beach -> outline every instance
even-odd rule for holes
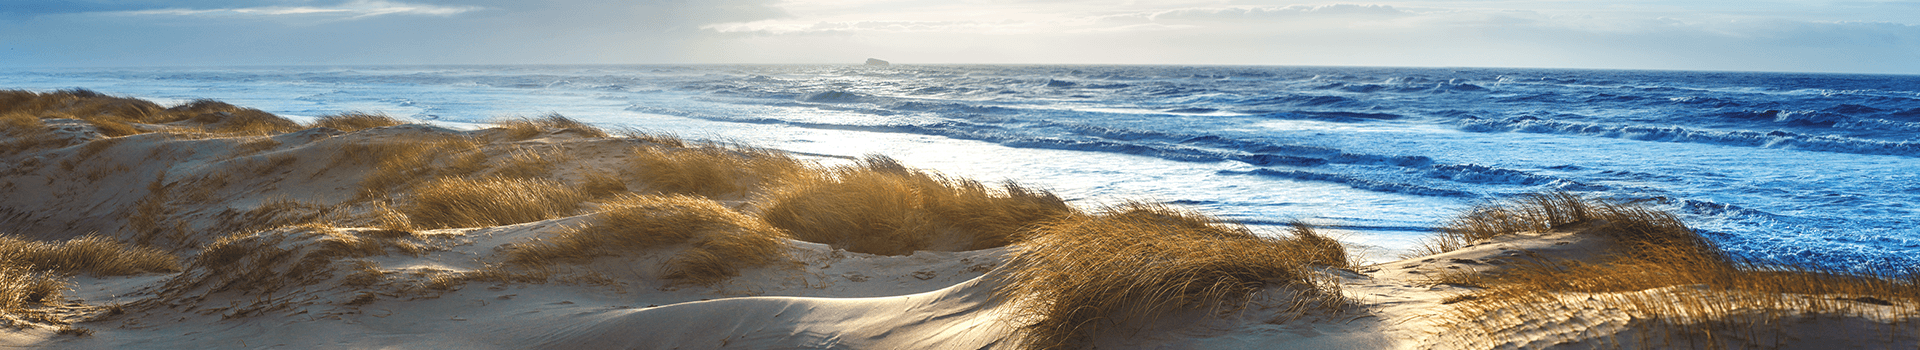
[[[1261,230],[1168,203],[1135,201],[1095,205],[1070,203],[1043,189],[950,176],[882,156],[831,157],[595,127],[560,115],[503,119],[480,128],[460,129],[373,114],[341,113],[299,123],[255,109],[210,100],[168,105],[78,91],[7,91],[0,128],[0,226],[6,230],[6,304],[0,342],[9,346],[67,348],[272,348],[1017,349],[1030,348],[1181,349],[1834,348],[1911,348],[1920,345],[1920,289],[1909,275],[1756,265],[1735,261],[1672,215],[1634,203],[1612,202],[1563,193],[1532,194],[1463,211],[1415,254],[1366,263],[1310,222],[1286,222]]]

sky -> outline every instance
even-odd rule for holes
[[[1235,0],[445,0],[0,0],[0,67],[232,66],[236,65],[822,63],[858,64],[870,56],[899,63],[1268,65],[1576,68],[1920,74],[1920,0],[1884,1],[1798,0],[1705,1],[1685,0],[1556,1],[1460,0],[1346,2]]]

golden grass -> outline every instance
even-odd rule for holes
[[[412,225],[427,228],[486,227],[538,221],[572,215],[588,197],[571,186],[548,180],[488,177],[478,179],[456,178],[441,178],[418,185],[396,210],[407,217]]]
[[[154,272],[175,272],[181,269],[178,258],[163,251],[154,248],[130,246],[102,236],[92,235],[56,243],[33,241],[0,234],[0,265],[19,266],[31,269],[64,273],[86,273],[98,276],[115,276]]]
[[[83,120],[93,125],[106,137],[117,137],[145,133],[132,124],[171,124],[186,136],[194,136],[198,133],[212,134],[198,136],[256,136],[276,134],[299,130],[299,124],[257,109],[239,107],[213,100],[198,100],[172,107],[163,107],[146,100],[110,96],[83,89],[76,89],[43,93],[17,90],[0,91],[0,127],[9,129],[23,126],[19,116],[37,119],[70,118]]]
[[[555,113],[551,113],[537,118],[510,118],[498,120],[493,123],[495,128],[506,130],[509,140],[525,140],[546,134],[567,131],[580,133],[588,137],[606,137],[611,136],[604,130]]]
[[[60,242],[44,242],[28,240],[0,234],[0,313],[11,314],[38,315],[43,314],[30,309],[37,306],[49,305],[60,300],[67,281],[58,276],[84,273],[99,276],[115,276],[154,272],[173,272],[182,270],[179,260],[166,252],[151,248],[130,246],[101,236],[91,235]]]
[[[233,136],[253,136],[272,135],[301,130],[302,126],[297,123],[257,109],[238,107],[222,102],[207,100],[196,100],[180,106],[170,108],[166,111],[175,113],[173,118],[182,118],[209,132]]]
[[[1548,228],[1610,237],[1618,245],[1606,261],[1588,262],[1534,259],[1496,271],[1442,276],[1437,282],[1475,285],[1486,289],[1450,298],[1456,308],[1448,314],[1450,332],[1467,341],[1503,342],[1506,327],[1543,322],[1550,315],[1564,315],[1575,310],[1607,310],[1641,323],[1636,337],[1706,348],[1741,347],[1728,335],[1781,337],[1785,325],[1807,317],[1861,317],[1906,320],[1898,332],[1912,332],[1920,313],[1920,286],[1914,276],[1897,276],[1893,273],[1849,273],[1791,266],[1770,266],[1732,260],[1670,214],[1636,205],[1604,202],[1561,193],[1527,195],[1503,204],[1483,206],[1467,211],[1442,230],[1442,235],[1487,237]],[[1620,345],[1620,339],[1595,338],[1589,340]],[[1891,311],[1872,308],[1867,305],[1887,305]]]
[[[163,107],[145,100],[109,96],[84,89],[71,89],[44,93],[16,90],[0,91],[0,114],[15,112],[19,112],[41,115],[45,118],[64,118],[87,119],[95,116],[108,115],[134,120],[147,120],[164,114]]]
[[[582,179],[579,189],[582,193],[588,196],[597,198],[620,193],[624,193],[629,191],[628,187],[625,181],[619,177],[610,173],[606,172],[595,171],[586,173],[582,175]]]
[[[511,178],[546,178],[551,174],[556,166],[567,161],[571,158],[562,148],[549,146],[544,147],[536,146],[527,146],[513,148],[502,164],[492,175]]]
[[[1696,234],[1671,214],[1636,205],[1585,199],[1569,192],[1522,194],[1505,201],[1476,206],[1448,221],[1438,228],[1439,234],[1424,243],[1421,256],[1456,250],[1466,244],[1502,235],[1524,232],[1544,232],[1581,225],[1599,225],[1606,226],[1589,231],[1610,236],[1625,245],[1678,246],[1706,252],[1713,251],[1711,243]]]
[[[421,227],[416,226],[406,214],[401,212],[386,201],[376,201],[369,205],[367,218],[369,224],[374,227],[391,232],[413,235]]]
[[[52,304],[60,300],[65,288],[65,280],[46,272],[35,271],[21,266],[0,266],[0,311],[9,314],[18,314],[29,313],[30,308]]]
[[[490,158],[483,150],[477,148],[478,143],[474,149],[456,152],[442,167],[441,173],[445,175],[451,175],[455,176],[466,175],[485,169]]]
[[[1252,294],[1272,286],[1284,286],[1296,293],[1294,311],[1339,310],[1350,303],[1337,291],[1337,284],[1323,282],[1312,265],[1344,265],[1344,248],[1304,229],[1293,238],[1261,237],[1244,228],[1198,214],[1153,204],[1127,203],[1090,214],[1076,214],[1036,226],[1031,238],[1015,247],[996,295],[1015,303],[1016,319],[1031,321],[1017,329],[1024,349],[1084,348],[1096,334],[1125,331],[1120,325],[1153,319],[1177,309],[1237,310],[1247,303]]]
[[[360,197],[366,199],[387,198],[397,187],[426,179],[432,174],[446,170],[434,166],[444,155],[478,151],[480,144],[469,138],[454,136],[437,136],[433,137],[403,137],[384,140],[343,144],[335,154],[330,167],[346,164],[371,164],[376,168],[362,180]],[[459,163],[466,158],[456,156],[449,165],[453,167],[466,166]]]
[[[597,256],[613,255],[628,251],[657,248],[677,244],[691,244],[665,264],[663,276],[681,283],[710,284],[735,276],[740,269],[765,265],[787,260],[782,232],[757,219],[732,210],[711,199],[692,196],[658,196],[626,194],[608,200],[585,225],[568,229],[550,237],[520,245],[509,252],[507,263],[524,266],[537,266],[558,263],[580,263]]]
[[[405,122],[381,113],[351,112],[345,112],[337,114],[321,116],[315,119],[308,127],[325,127],[347,132],[351,132],[375,128],[406,124]]]
[[[42,133],[46,132],[46,125],[41,119],[27,113],[21,112],[9,112],[11,113],[0,114],[0,131],[15,137],[23,137],[28,135]]]
[[[0,154],[15,154],[34,149],[64,146],[65,142],[55,137],[42,120],[26,113],[14,112],[0,115],[0,132],[12,139],[0,143]]]
[[[93,125],[103,135],[107,137],[119,137],[142,133],[142,131],[130,124],[138,122],[123,117],[111,115],[98,115],[90,117],[81,118]]]
[[[888,255],[906,255],[918,250],[973,250],[1003,246],[1022,240],[1021,229],[1039,222],[1072,214],[1076,211],[1049,192],[1031,190],[1009,183],[995,190],[972,180],[951,179],[937,173],[909,169],[886,157],[872,155],[853,166],[837,168],[812,176],[791,177],[764,199],[760,215],[771,224],[791,232],[797,239],[826,244],[853,252]]]
[[[1289,223],[1288,231],[1293,237],[1285,243],[1295,246],[1289,250],[1301,251],[1304,255],[1304,261],[1318,265],[1339,268],[1347,268],[1352,267],[1348,253],[1344,245],[1335,239],[1320,234],[1310,225],[1301,221],[1294,221]]]
[[[742,196],[768,182],[773,182],[812,170],[799,161],[779,152],[741,147],[729,147],[713,144],[681,148],[636,147],[633,154],[636,167],[631,171],[636,178],[653,190],[669,194],[691,194],[711,197]]]

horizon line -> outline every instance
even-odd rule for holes
[[[1920,72],[1907,73],[1843,71],[1788,71],[1713,69],[1559,67],[1495,66],[1415,66],[1367,65],[1268,64],[1218,63],[1183,64],[1175,63],[904,63],[888,61],[890,66],[1136,66],[1223,67],[1282,67],[1305,68],[1362,68],[1385,69],[1504,69],[1549,70],[1617,71],[1787,74],[1877,75],[1898,76],[1920,76]],[[230,64],[117,66],[112,65],[90,66],[19,66],[0,68],[0,70],[22,71],[40,69],[169,69],[192,68],[361,67],[508,66],[755,66],[850,66],[867,67],[863,62],[831,63],[360,63]]]

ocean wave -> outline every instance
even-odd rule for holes
[[[1406,117],[1400,114],[1384,113],[1342,112],[1294,111],[1283,111],[1259,109],[1237,109],[1232,112],[1254,117],[1285,120],[1309,120],[1346,123],[1359,123],[1384,120],[1393,120]]]
[[[1499,98],[1498,101],[1503,102],[1527,102],[1554,103],[1567,102],[1562,94],[1554,92],[1545,92],[1512,96]]]
[[[1724,112],[1717,115],[1724,117],[1737,119],[1760,120],[1769,120],[1775,122],[1798,126],[1809,126],[1832,127],[1836,124],[1850,121],[1854,119],[1839,113],[1806,110],[1796,111],[1774,110],[1747,110],[1743,111]]]
[[[1551,183],[1560,179],[1552,177],[1538,175],[1516,170],[1491,167],[1474,164],[1443,164],[1441,165],[1433,165],[1427,172],[1427,176],[1459,182],[1487,184],[1536,185]]]
[[[847,103],[864,102],[868,99],[868,95],[853,92],[834,90],[808,94],[800,100],[808,102],[833,103]]]
[[[1641,101],[1651,99],[1647,97],[1628,95],[1618,95],[1603,93],[1587,96],[1583,102],[1590,103],[1628,103]]]
[[[1698,143],[1750,147],[1771,148],[1826,152],[1879,155],[1920,156],[1920,142],[1903,141],[1899,142],[1821,135],[1811,135],[1782,131],[1761,132],[1753,131],[1726,131],[1698,130],[1677,126],[1613,125],[1562,121],[1529,117],[1517,117],[1503,120],[1481,119],[1466,119],[1459,122],[1461,130],[1476,132],[1521,132],[1606,137],[1648,141]]]
[[[1680,97],[1674,97],[1667,99],[1671,102],[1698,107],[1713,108],[1736,108],[1741,106],[1741,104],[1731,101],[1723,99],[1710,97],[1684,96]]]
[[[1833,126],[1837,128],[1841,128],[1865,130],[1884,131],[1911,132],[1920,132],[1920,123],[1912,122],[1904,122],[1881,119],[1857,119],[1834,124]]]
[[[1304,171],[1261,169],[1248,171],[1221,170],[1216,173],[1227,175],[1252,175],[1311,181],[1340,183],[1358,189],[1381,192],[1428,196],[1473,198],[1478,196],[1468,192],[1455,190],[1435,188],[1411,184],[1388,182],[1370,179],[1349,175]]]
[[[1889,110],[1878,108],[1854,104],[1841,104],[1821,110],[1823,111],[1832,113],[1851,114],[1868,114],[1884,112]]]
[[[1062,128],[1076,134],[1130,142],[1155,141],[1235,151],[1226,155],[1221,159],[1239,161],[1258,166],[1287,165],[1294,166],[1315,166],[1323,164],[1385,165],[1404,167],[1421,167],[1432,163],[1432,158],[1422,156],[1377,155],[1349,153],[1336,148],[1274,143],[1265,141],[1242,139],[1216,135],[1199,135],[1183,133],[1130,129],[1073,123],[1049,123],[1045,125]]]
[[[1414,80],[1390,80],[1384,84],[1335,82],[1322,84],[1313,88],[1320,90],[1326,90],[1360,94],[1369,94],[1383,92],[1406,93],[1444,93],[1467,92],[1486,92],[1491,90],[1487,88],[1469,83],[1459,79],[1436,82],[1424,79]]]
[[[1303,95],[1290,94],[1286,95],[1239,99],[1223,102],[1239,107],[1246,107],[1269,106],[1277,105],[1303,107],[1363,107],[1367,105],[1351,98],[1338,96],[1320,95]]]

